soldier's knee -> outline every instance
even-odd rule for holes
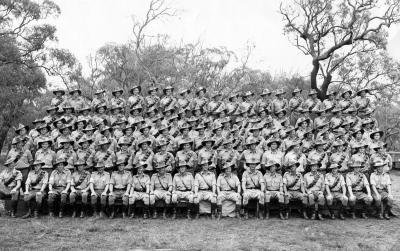
[[[268,193],[266,193],[264,197],[264,201],[267,203],[269,203],[271,199],[271,195]]]
[[[279,195],[278,198],[278,202],[280,203],[284,203],[284,196],[283,195]]]
[[[177,203],[178,202],[178,198],[177,194],[172,194],[172,203]]]

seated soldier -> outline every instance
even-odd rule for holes
[[[308,203],[308,198],[304,186],[304,181],[301,173],[296,171],[300,164],[300,163],[294,160],[290,160],[286,163],[286,167],[288,171],[284,174],[283,179],[283,184],[285,211],[285,219],[287,220],[289,217],[289,208],[288,206],[290,201],[298,200],[302,202],[302,207],[303,205],[302,211],[304,219],[308,219],[306,210]]]
[[[149,215],[150,195],[149,197],[150,191],[150,178],[146,173],[145,175],[144,170],[147,164],[144,162],[143,162],[136,164],[137,174],[133,176],[132,183],[132,187],[130,193],[129,200],[129,204],[130,218],[134,218],[135,216],[135,203],[138,201],[143,201],[145,208],[143,216],[144,219],[147,219]]]
[[[372,197],[368,180],[365,175],[361,171],[362,166],[363,168],[363,163],[359,162],[351,161],[348,165],[351,171],[346,174],[346,182],[349,196],[348,196],[351,209],[352,218],[355,219],[355,206],[357,201],[363,201],[366,205],[366,207],[363,207],[362,216],[365,220],[368,218],[367,214],[367,210],[369,209],[373,199]]]
[[[187,163],[182,161],[183,162],[178,163],[178,168],[179,172],[174,175],[173,182],[172,203],[174,207],[173,210],[173,219],[177,218],[176,217],[176,207],[178,202],[183,199],[187,200],[189,204],[187,210],[187,219],[192,219],[190,214],[192,206],[193,208],[193,204],[194,194],[193,196],[194,180],[193,175],[189,172],[186,171],[187,167],[188,167]]]
[[[385,169],[387,163],[382,160],[374,162],[372,165],[375,170],[376,171],[371,174],[370,178],[370,182],[373,192],[372,196],[378,209],[378,215],[379,219],[383,219],[383,217],[388,220],[390,219],[389,212],[393,204],[393,198],[391,186],[391,180],[389,174],[386,172],[384,172],[384,167]]]
[[[280,172],[280,164],[272,160],[265,163],[266,172],[264,176],[265,184],[265,207],[266,211],[265,218],[268,219],[270,212],[270,203],[271,199],[277,200],[279,204],[279,211],[280,211],[279,215],[282,220],[286,219],[283,214],[284,203],[283,188],[283,182],[282,175],[278,172]]]
[[[213,220],[215,218],[216,204],[216,181],[215,174],[209,171],[209,164],[208,160],[204,159],[204,161],[199,163],[201,167],[201,171],[195,175],[194,192],[195,192],[194,199],[195,208],[196,214],[196,219],[198,219],[200,214],[199,207],[201,201],[207,201],[211,203],[211,216]]]
[[[123,205],[122,210],[122,217],[125,218],[129,204],[129,194],[131,187],[132,179],[132,175],[130,171],[126,170],[127,164],[127,158],[117,160],[116,165],[118,169],[117,171],[113,171],[111,175],[109,186],[108,204],[111,210],[110,219],[114,218],[115,214],[115,200],[122,198]]]
[[[91,205],[94,217],[98,217],[102,218],[104,217],[107,200],[107,192],[109,187],[110,179],[110,173],[105,171],[105,165],[104,161],[101,161],[96,164],[97,171],[92,172],[89,183],[90,190],[91,194]],[[100,211],[99,208],[99,199],[100,201]]]
[[[80,218],[83,218],[88,209],[88,198],[90,186],[89,188],[90,175],[91,176],[90,172],[86,170],[87,166],[84,160],[78,160],[75,164],[75,170],[71,176],[71,186],[70,184],[71,191],[69,196],[69,200],[73,210],[72,218],[76,217],[77,206],[76,201],[77,198],[81,198],[81,209]]]
[[[68,164],[67,160],[63,158],[58,158],[55,163],[56,168],[51,174],[49,180],[49,195],[48,199],[49,215],[50,217],[54,217],[54,210],[55,200],[60,199],[60,203],[59,218],[62,218],[66,204],[66,200],[68,196],[68,192],[70,187],[71,178],[71,174],[70,170],[66,169]]]
[[[150,189],[150,204],[153,208],[153,219],[157,219],[157,211],[155,205],[156,200],[162,200],[165,202],[165,206],[163,208],[163,219],[166,219],[166,208],[171,202],[172,182],[172,178],[171,174],[166,172],[166,164],[162,165],[159,165],[156,167],[157,173],[153,174],[151,178]]]
[[[343,213],[344,210],[347,206],[348,202],[348,198],[346,195],[346,184],[343,175],[337,171],[342,167],[340,165],[335,163],[331,163],[327,168],[328,173],[325,176],[325,194],[327,205],[331,215],[331,219],[335,219],[335,213],[330,208],[333,204],[333,202],[338,201],[341,203],[339,213],[339,218],[343,220],[345,219]]]
[[[16,158],[14,157],[6,160],[4,164],[5,168],[0,174],[0,200],[11,199],[11,217],[15,218],[17,209],[18,202],[22,179],[22,174],[19,170],[15,169]]]
[[[260,210],[259,214],[259,218],[263,219],[264,211],[264,195],[263,191],[265,190],[265,182],[261,172],[255,169],[259,166],[259,158],[251,158],[246,161],[246,165],[249,169],[243,172],[242,178],[243,200],[243,205],[245,212],[245,219],[248,219],[248,210],[247,206],[250,199],[257,199],[259,206]]]
[[[223,165],[222,168],[223,173],[218,176],[217,183],[217,195],[218,219],[222,218],[222,205],[225,200],[235,201],[236,208],[235,212],[236,214],[236,218],[240,218],[241,201],[242,199],[240,194],[241,190],[240,182],[236,174],[232,173],[232,168],[237,163],[229,162]]]
[[[28,173],[28,177],[26,181],[25,186],[24,201],[28,203],[29,206],[28,211],[22,218],[25,219],[31,217],[33,213],[35,218],[38,218],[38,212],[41,207],[43,199],[46,194],[46,188],[48,184],[48,172],[41,169],[45,164],[43,161],[37,160],[33,164],[33,169]]]
[[[309,171],[304,176],[305,192],[307,193],[308,201],[308,205],[311,211],[314,205],[314,209],[310,220],[316,220],[316,214],[319,220],[324,220],[319,210],[319,206],[322,207],[325,205],[325,201],[324,192],[325,188],[324,181],[324,176],[317,170],[321,167],[321,163],[316,159],[310,159],[307,167]]]

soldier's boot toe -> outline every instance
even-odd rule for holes
[[[173,212],[172,217],[172,219],[176,219],[176,212]],[[164,214],[163,217],[164,219]]]
[[[286,219],[283,212],[279,212],[279,216],[281,220],[285,220]]]
[[[220,212],[218,212],[217,216],[217,220],[221,220],[222,216],[222,213]]]
[[[337,219],[336,218],[335,214],[333,213],[329,214],[332,216],[330,218],[333,220]]]
[[[235,216],[238,220],[239,219],[241,218],[240,214],[241,213],[237,211],[235,214]]]
[[[99,218],[105,218],[106,216],[104,212],[102,210],[99,215]]]
[[[263,211],[260,215],[260,219],[264,219],[268,220],[270,215],[270,213],[268,209],[265,213],[265,218],[264,215]]]
[[[143,215],[143,219],[148,219],[148,213],[145,212]],[[132,214],[130,218],[134,218],[134,214],[133,216]]]
[[[322,214],[318,213],[317,216],[318,219],[322,221],[325,219],[323,217]]]
[[[368,219],[368,217],[366,213],[364,211],[361,216],[362,216],[363,219]]]
[[[341,214],[340,212],[339,217],[340,220],[345,220],[345,218],[342,212]]]
[[[84,218],[85,216],[85,212],[82,210],[80,213],[80,218]]]
[[[49,212],[49,217],[54,217],[54,213],[53,212]]]
[[[116,212],[112,211],[109,217],[110,219],[114,219],[115,215],[115,213]]]
[[[249,218],[248,212],[245,212],[245,218],[244,216],[245,220],[246,220],[250,219]]]
[[[314,213],[316,212],[312,213],[312,215],[310,219],[313,220],[317,219],[316,218],[316,213]]]
[[[32,216],[32,212],[30,208],[27,213],[20,218],[25,219],[32,217],[30,216]]]
[[[354,212],[351,213],[351,218],[354,219],[356,219],[356,216]]]
[[[307,220],[309,219],[309,218],[306,211],[303,211],[303,218]]]
[[[386,220],[390,220],[390,217],[388,212],[385,212],[383,216]]]
[[[58,216],[60,217],[58,218],[63,218],[63,211],[60,211]]]
[[[377,219],[383,220],[384,218],[382,213],[379,213],[377,217],[379,218]]]
[[[195,219],[199,219],[200,215],[201,214],[197,213],[196,212]]]
[[[12,218],[16,218],[16,214],[15,211],[12,210],[11,212],[11,216]]]
[[[189,220],[193,219],[191,217],[191,212],[189,209],[187,212],[187,219]]]
[[[289,212],[285,212],[285,216],[284,214],[285,220],[287,220],[289,219]]]
[[[215,213],[213,212],[211,215],[211,219],[213,219],[214,221],[215,217]]]
[[[158,217],[156,210],[153,212],[153,219],[157,219],[157,215]]]
[[[164,220],[167,219],[166,213],[163,213],[162,217]]]
[[[76,214],[77,214],[75,210],[74,210],[71,216],[72,218],[76,218]]]

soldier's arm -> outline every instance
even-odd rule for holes
[[[242,178],[242,182],[241,186],[242,184],[242,189],[243,193],[246,192],[246,182],[247,174],[245,173],[243,173]]]
[[[265,192],[266,186],[266,182],[263,176],[260,174],[259,176],[259,180],[261,187],[261,191],[264,192]]]
[[[172,193],[173,188],[172,181],[172,175],[169,175],[168,178],[168,192]]]
[[[48,184],[48,173],[46,172],[43,178],[43,183],[41,188],[40,191],[42,193],[44,192]]]
[[[27,179],[25,183],[25,193],[28,193],[30,189],[31,179],[31,173],[28,173],[28,175]]]
[[[130,177],[129,177],[127,186],[125,194],[128,195],[129,195],[131,189],[132,183],[132,179],[133,179],[131,174],[130,172]]]
[[[150,186],[151,188],[150,184],[150,180],[149,179],[146,183],[146,193],[149,194],[150,192]]]
[[[372,190],[377,197],[379,197],[379,193],[376,188],[375,175],[373,174],[375,173],[371,174],[370,179],[370,186],[372,189]]]
[[[354,195],[352,189],[352,184],[350,178],[346,176],[346,181],[347,189],[349,193],[349,194],[352,198]]]
[[[217,194],[220,194],[221,192],[220,185],[221,187],[221,176],[218,176],[217,183],[216,181],[216,186]]]
[[[71,177],[72,176],[68,175],[66,188],[65,189],[63,192],[64,193],[68,193],[69,190],[71,186]]]
[[[200,174],[196,174],[194,180],[194,193],[197,194],[198,192],[199,185],[198,182],[198,175]]]
[[[108,184],[108,189],[110,194],[114,193],[113,192],[113,189],[115,182],[114,174],[112,172],[109,183]],[[105,192],[107,191],[106,189]]]
[[[176,173],[175,175],[172,182],[172,190],[173,192],[177,190],[176,187],[176,180],[177,178]]]
[[[215,195],[216,193],[216,180],[215,176],[213,176],[212,187],[212,191]]]
[[[149,185],[150,190],[150,193],[153,193],[154,191],[155,180],[154,175],[151,177],[150,186]]]
[[[326,181],[325,186],[325,190],[328,196],[331,196],[331,192],[329,186],[329,185]]]
[[[279,188],[280,193],[283,193],[283,178],[281,178]]]

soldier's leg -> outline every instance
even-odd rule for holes
[[[217,199],[215,195],[211,192],[208,192],[209,199],[208,199],[211,203],[211,215],[212,219],[214,219],[216,214],[217,206]]]
[[[11,193],[11,217],[15,218],[16,216],[18,203],[19,195],[19,189],[18,191],[12,192]]]
[[[260,190],[257,190],[257,197],[259,208],[259,213],[258,217],[261,219],[264,219],[264,215],[265,211],[264,207],[265,201],[265,197],[264,193]]]
[[[281,220],[282,218],[282,220],[286,219],[284,215],[285,211],[284,196],[282,192],[277,192],[276,195],[276,199],[278,200],[279,206],[279,214]]]
[[[122,197],[122,217],[125,218],[126,218],[128,212],[129,202],[129,196],[124,193]]]
[[[383,192],[381,196],[382,198],[384,209],[384,218],[388,220],[390,219],[389,213],[391,209],[393,204],[393,200],[392,196],[389,196],[387,192]]]
[[[105,195],[101,194],[100,197],[100,217],[105,217],[105,213],[107,204],[107,195]]]
[[[68,195],[67,193],[61,193],[60,198],[60,206],[59,217],[62,218],[63,216],[63,215],[65,208]]]
[[[93,193],[91,195],[91,207],[93,212],[93,216],[95,217],[99,217],[99,214],[100,212],[98,203],[99,199],[99,195],[97,194],[98,191],[95,192],[97,193]]]
[[[53,191],[55,192],[50,192],[48,196],[48,202],[47,200],[48,204],[49,214],[50,216],[54,216],[54,210],[55,202],[59,197],[59,195],[57,191]]]
[[[229,196],[228,196],[227,192],[222,192],[217,195],[217,204],[218,214],[218,218],[219,220],[222,216],[222,203],[226,200],[227,200]]]
[[[86,191],[81,191],[81,200],[82,202],[81,207],[81,211],[80,218],[84,218],[87,213],[88,209],[88,199],[89,193]]]
[[[172,193],[172,197],[171,201],[172,199],[173,212],[172,219],[175,219],[176,217],[176,215],[178,199],[180,199],[181,192],[177,191],[175,191]]]
[[[321,213],[320,210],[325,204],[325,197],[323,193],[323,192],[319,191],[316,195],[318,203],[317,214],[318,219],[320,220],[324,220],[324,218],[323,218]]]
[[[191,219],[191,213],[194,209],[193,208],[194,196],[193,192],[189,191],[191,192],[186,192],[186,198],[188,201],[187,215],[187,219]]]
[[[33,215],[35,203],[35,195],[32,191],[28,193],[30,194],[24,194],[24,200],[28,205],[28,213],[21,217],[24,219],[31,217]]]
[[[195,214],[195,218],[198,219],[199,217],[199,209],[200,195],[201,197],[200,192],[201,194],[200,190],[198,193],[194,195],[193,200],[193,210]]]
[[[114,205],[118,195],[117,196],[118,191],[113,191],[113,193],[110,193],[108,196],[108,205],[111,212],[109,218],[112,219],[114,218],[115,212],[115,207]]]
[[[156,219],[157,217],[157,210],[155,206],[156,197],[155,193],[158,191],[152,191],[154,192],[150,194],[150,207],[152,207],[153,213],[153,219]]]
[[[265,191],[264,200],[265,203],[263,207],[261,208],[260,206],[260,211],[264,211],[263,208],[265,208],[265,218],[268,219],[269,219],[270,209],[271,193],[270,191]],[[263,218],[262,214],[260,218]]]
[[[315,197],[313,192],[311,192],[307,195],[308,197],[308,208],[310,212],[311,210],[311,215],[312,215],[310,219],[313,220],[317,219],[316,218],[316,208],[314,208],[318,205],[315,204],[316,197]]]

